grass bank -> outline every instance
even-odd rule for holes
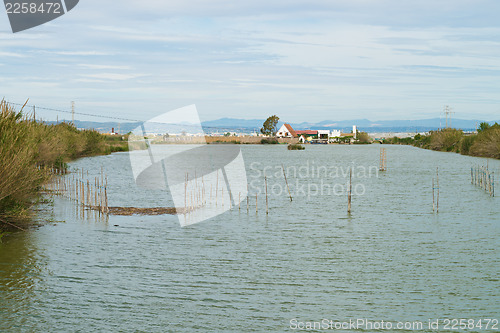
[[[73,125],[66,123],[50,125],[32,120],[21,111],[16,111],[13,107],[2,101],[0,105],[0,222],[0,227],[16,225],[17,221],[29,215],[29,208],[39,197],[43,184],[50,180],[54,170],[64,172],[67,167],[66,163],[81,157],[107,154],[117,151],[128,151],[127,139],[120,136],[111,136],[103,135],[94,130],[78,130]]]
[[[417,147],[439,151],[455,152],[464,155],[500,159],[500,124],[489,125],[483,122],[477,134],[466,134],[461,130],[448,128],[437,131],[432,131],[427,135],[423,135],[417,134],[415,137],[401,138],[396,137],[383,140],[383,143],[392,144],[401,144],[412,145]]]

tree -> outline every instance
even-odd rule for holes
[[[359,132],[358,130],[358,133],[357,138],[358,142],[363,143],[370,143],[371,139],[367,132]]]
[[[268,117],[264,123],[263,122],[263,126],[260,130],[262,134],[270,136],[274,136],[276,134],[277,130],[277,126],[279,119],[280,118],[275,115]]]
[[[485,122],[481,122],[479,126],[478,132],[482,132],[490,128],[491,126],[490,127],[489,123]]]

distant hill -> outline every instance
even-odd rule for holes
[[[358,119],[337,121],[331,120],[326,120],[315,123],[308,122],[296,123],[291,123],[292,127],[297,130],[316,129],[340,129],[345,131],[352,130],[353,125],[357,126],[359,130],[369,132],[422,132],[439,129],[445,127],[446,123],[444,119],[436,118],[431,119],[413,120],[395,120],[373,121],[366,119]],[[220,127],[237,129],[235,128],[259,129],[262,125],[265,119],[259,119],[247,120],[231,118],[223,118],[216,120],[203,122],[203,126],[216,128]],[[484,120],[475,120],[453,119],[451,122],[451,127],[459,128],[465,130],[472,130]],[[280,127],[284,122],[279,122]]]
[[[121,123],[115,122],[101,122],[83,121],[75,120],[75,126],[80,129],[94,129],[102,133],[109,133],[114,128],[115,132],[123,134],[127,133],[131,131],[142,124],[139,122],[125,122]],[[53,120],[46,123],[53,124],[57,124]],[[67,120],[59,121],[60,122],[66,122],[70,123],[71,121]]]
[[[326,120],[315,123],[306,122],[298,123],[291,123],[292,127],[297,130],[318,129],[339,129],[345,132],[351,131],[353,124],[357,126],[359,130],[371,133],[380,132],[425,132],[445,127],[446,124],[444,119],[436,118],[431,119],[413,120],[395,120],[373,121],[366,119],[358,119],[337,121],[331,120]],[[206,133],[234,131],[239,132],[248,132],[258,131],[262,126],[264,119],[250,119],[222,118],[216,120],[201,122]],[[111,132],[113,127],[115,132],[128,133],[142,124],[139,122],[105,122],[75,121],[76,128],[95,129],[103,133]],[[475,120],[453,119],[450,126],[468,131],[473,129],[484,120]],[[176,129],[171,131],[172,133],[178,131],[184,125],[179,125]],[[162,132],[161,125],[155,131]],[[283,122],[280,122],[278,126],[282,126]],[[496,122],[500,123],[500,119]]]
[[[248,119],[226,118],[222,118],[215,120],[202,122],[202,126],[207,129],[214,128],[221,128],[234,129],[238,128],[245,129],[261,129],[262,125],[265,120],[261,119],[254,119],[246,120]]]

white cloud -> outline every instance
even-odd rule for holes
[[[98,69],[102,70],[103,69],[122,70],[128,70],[132,68],[129,66],[109,65],[89,64],[78,64],[79,67],[90,69]]]
[[[8,57],[21,58],[25,58],[28,57],[24,54],[15,52],[8,52],[0,51],[0,57]]]
[[[81,76],[99,80],[103,80],[120,81],[133,79],[142,76],[142,75],[133,74],[129,74],[109,73],[99,73],[95,74],[85,74]]]
[[[57,52],[52,52],[52,53],[60,55],[75,56],[105,56],[110,55],[112,54],[108,52],[96,51],[55,51]]]
[[[85,0],[61,19],[19,34],[0,33],[0,58],[3,64],[1,77],[20,83],[5,87],[5,94],[16,96],[30,95],[59,103],[62,96],[70,100],[81,100],[82,105],[114,105],[116,109],[106,107],[107,113],[136,112],[135,99],[145,112],[155,112],[159,105],[176,107],[196,103],[204,119],[222,116],[262,118],[272,109],[293,121],[302,121],[306,109],[308,119],[367,117],[372,118],[403,118],[406,112],[439,112],[443,104],[452,104],[466,117],[481,111],[484,116],[495,117],[500,99],[494,88],[500,86],[500,23],[496,17],[500,4],[490,0],[397,1],[393,0],[355,0],[347,1],[309,0],[233,2],[220,0],[152,1],[142,2],[124,0],[119,3]],[[59,89],[25,91],[31,73],[58,84]]]

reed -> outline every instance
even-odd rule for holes
[[[67,168],[67,162],[81,157],[107,154],[116,151],[127,150],[127,140],[119,141],[123,138],[109,138],[93,130],[86,130],[80,131],[70,124],[62,123],[51,125],[41,122],[36,122],[31,115],[24,113],[22,108],[18,111],[3,100],[0,103],[0,217],[4,220],[9,219],[8,223],[15,223],[16,218],[29,215],[28,209],[43,190],[43,185],[56,175],[66,174]]]

